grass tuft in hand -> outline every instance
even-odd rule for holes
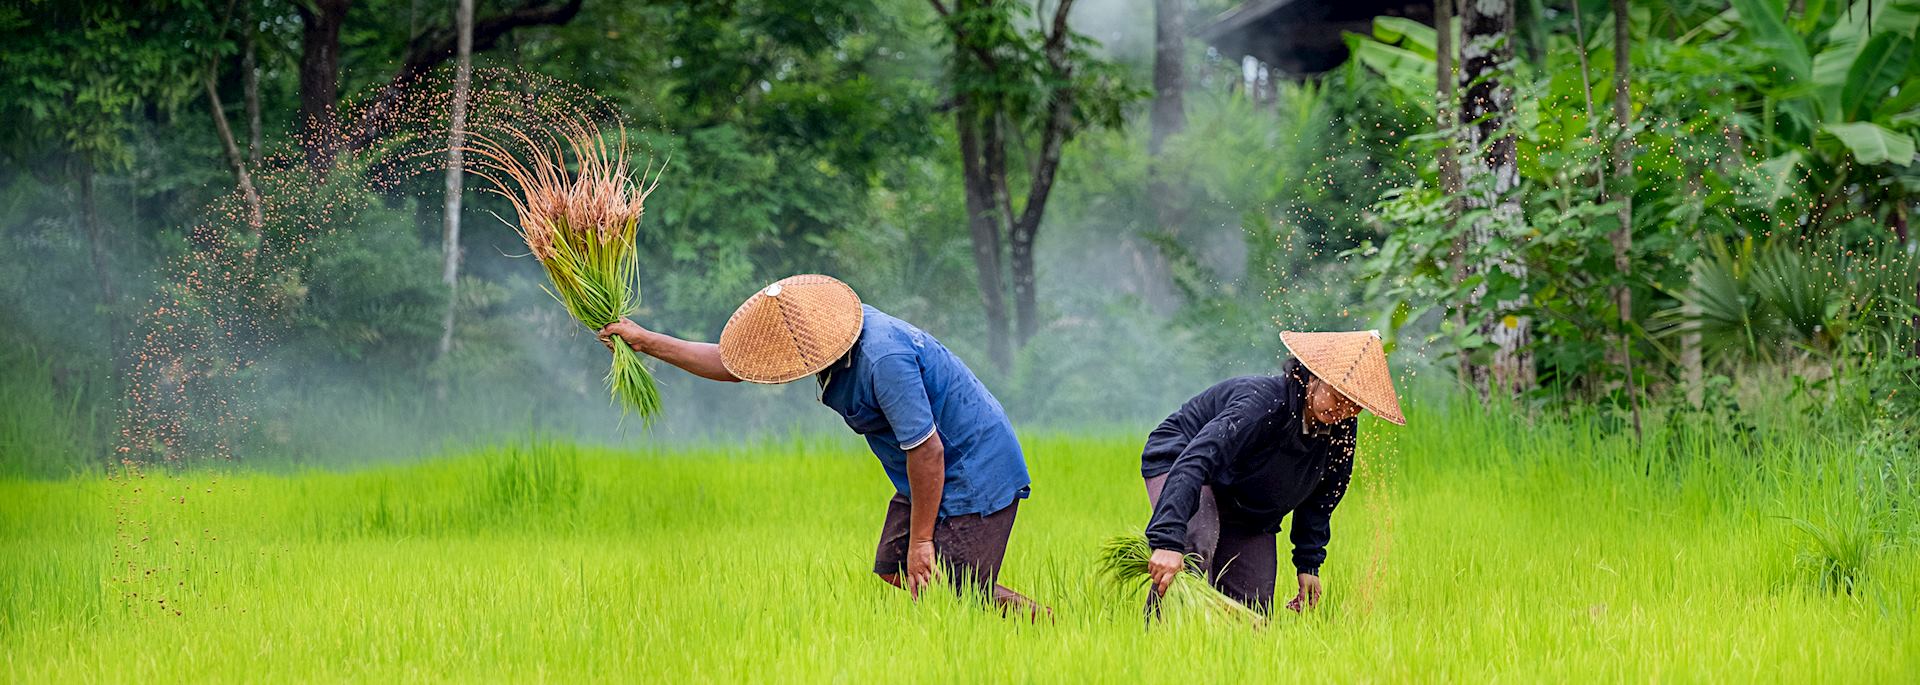
[[[612,145],[593,122],[565,117],[534,133],[502,124],[469,133],[469,164],[475,174],[490,182],[493,191],[513,203],[520,223],[516,228],[552,282],[547,291],[587,328],[597,330],[634,312],[639,302],[637,231],[645,200],[658,184],[660,173],[645,169],[635,183],[626,152],[624,130]],[[613,362],[606,380],[615,403],[649,421],[660,411],[660,397],[653,378],[639,354],[626,345],[613,345]]]
[[[1111,537],[1101,545],[1099,564],[1101,572],[1119,589],[1130,594],[1142,589],[1151,591],[1152,581],[1149,566],[1152,550],[1144,535],[1124,534]],[[1208,611],[1229,618],[1246,620],[1259,624],[1267,620],[1260,613],[1225,595],[1208,583],[1200,568],[1198,555],[1188,554],[1186,558],[1187,569],[1177,575],[1162,598],[1162,602],[1197,603]]]

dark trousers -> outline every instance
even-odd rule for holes
[[[1188,523],[1188,548],[1201,557],[1201,564],[1210,584],[1226,595],[1264,614],[1271,612],[1276,590],[1278,563],[1275,535],[1222,520],[1214,493],[1210,487],[1203,487],[1199,507]],[[1163,474],[1145,480],[1150,506],[1156,506],[1167,476]]]
[[[936,557],[957,591],[968,585],[988,597],[996,597],[995,588],[1017,512],[1019,500],[991,514],[974,514],[941,518],[936,522],[933,537]],[[875,558],[874,572],[881,575],[904,574],[908,548],[911,507],[906,497],[896,494],[889,502]]]

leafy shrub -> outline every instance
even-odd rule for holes
[[[1883,533],[1869,515],[1857,514],[1820,523],[1798,518],[1788,518],[1789,522],[1804,535],[1802,543],[1794,565],[1803,580],[1820,591],[1853,594],[1866,579],[1868,565],[1885,545]]]

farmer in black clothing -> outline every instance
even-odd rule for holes
[[[1317,605],[1321,594],[1319,571],[1330,536],[1330,516],[1347,488],[1353,465],[1358,413],[1364,408],[1393,423],[1404,424],[1377,331],[1280,334],[1294,357],[1286,361],[1281,375],[1237,377],[1215,385],[1189,400],[1149,435],[1142,457],[1142,473],[1154,513],[1145,534],[1153,551],[1149,565],[1157,598],[1183,568],[1185,553],[1197,554],[1210,583],[1227,595],[1263,613],[1270,613],[1277,583],[1276,535],[1289,512],[1295,515],[1290,534],[1299,592],[1287,606],[1296,611]]]

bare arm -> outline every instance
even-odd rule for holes
[[[934,558],[933,534],[943,496],[945,463],[944,446],[936,431],[919,445],[907,450],[907,471],[910,493],[909,539],[907,573],[908,589],[915,592],[931,581]]]
[[[659,359],[702,378],[724,382],[740,382],[722,363],[718,345],[711,343],[692,342],[649,330],[625,318],[600,330],[599,337],[603,343],[611,345],[612,338],[617,336],[634,350]]]

